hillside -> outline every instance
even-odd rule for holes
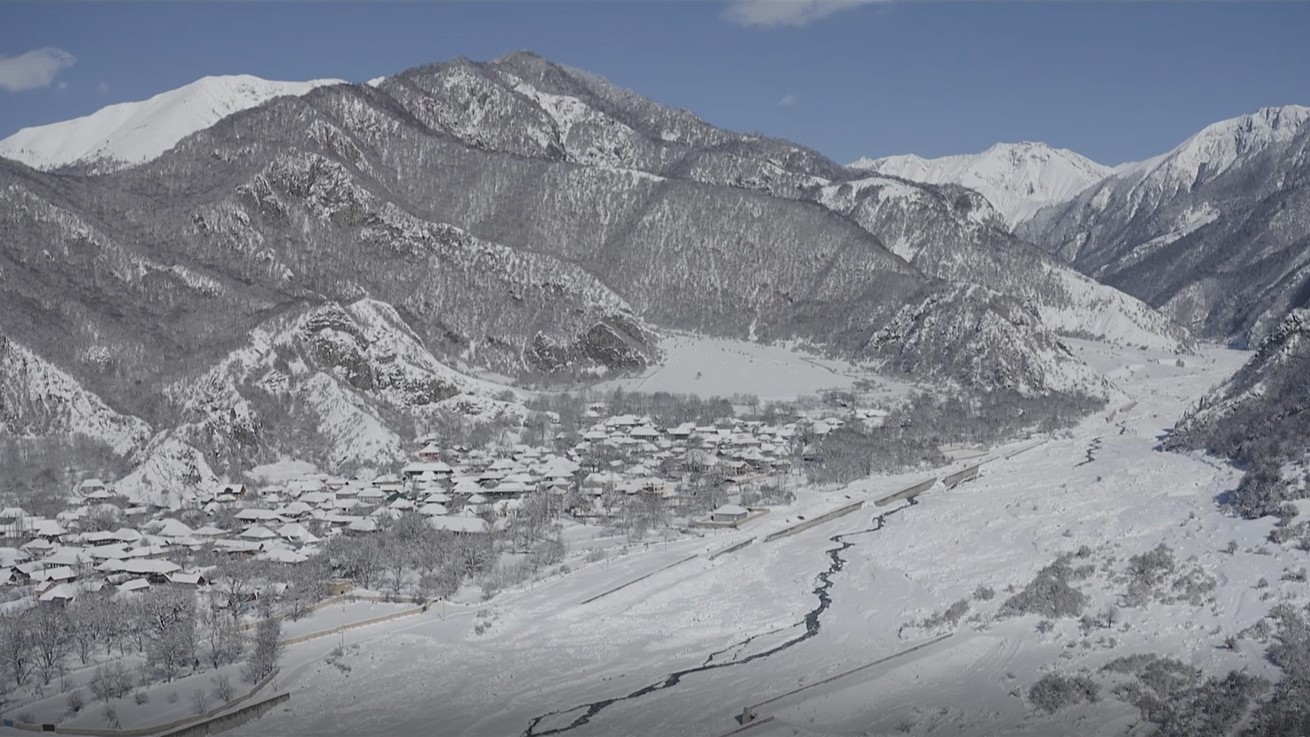
[[[1310,300],[1310,119],[1310,107],[1270,108],[1208,126],[1168,153],[1120,170],[1065,204],[1047,208],[1019,226],[1017,233],[1069,262],[1083,272],[1143,300],[1199,334],[1253,345],[1277,326],[1285,314]]]

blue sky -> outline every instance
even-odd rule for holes
[[[911,152],[932,156],[981,150],[997,140],[1045,140],[1111,164],[1165,151],[1205,124],[1270,105],[1310,104],[1310,2],[931,2],[924,0],[640,0],[358,3],[0,2],[0,138],[24,126],[80,116],[112,102],[140,99],[209,74],[249,73],[272,79],[344,78],[356,81],[462,55],[485,60],[521,48],[594,72],[664,103],[691,109],[715,125],[790,138],[844,162],[860,156]]]

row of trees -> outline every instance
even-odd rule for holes
[[[1016,437],[1027,431],[1049,431],[1066,426],[1103,404],[1101,400],[1077,396],[1028,397],[1011,391],[996,390],[971,397],[947,392],[939,396],[921,392],[891,410],[880,427],[851,423],[822,436],[802,433],[796,446],[808,478],[819,483],[846,483],[878,472],[891,472],[922,465],[940,465],[946,460],[939,450],[940,445],[954,443],[973,443],[989,445]]]
[[[280,632],[277,618],[266,612],[250,646],[248,633],[243,630],[240,610],[230,606],[224,591],[216,587],[204,596],[191,589],[158,586],[123,600],[106,592],[86,593],[64,606],[42,604],[0,616],[0,682],[6,695],[15,687],[33,686],[39,691],[73,667],[84,667],[100,662],[90,684],[95,695],[105,701],[124,695],[132,686],[170,680],[208,668],[218,668],[238,661],[249,651],[248,679],[254,681],[270,672],[281,650],[276,638],[269,642],[269,629]],[[138,665],[129,671],[123,660],[132,659]]]

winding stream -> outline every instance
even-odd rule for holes
[[[876,532],[884,527],[886,518],[918,503],[911,497],[907,505],[884,512],[873,518],[873,526],[865,529],[837,534],[828,539],[837,545],[825,552],[831,560],[828,569],[819,573],[813,592],[819,602],[793,627],[804,626],[803,632],[776,646],[743,658],[715,662],[716,657],[731,650],[742,647],[762,635],[757,635],[710,654],[701,665],[669,673],[661,680],[624,695],[543,714],[532,719],[521,737],[545,737],[564,733],[584,725],[606,708],[616,703],[633,700],[676,685],[688,675],[745,664],[771,656],[816,636],[821,630],[821,615],[830,607],[832,600],[830,592],[834,575],[842,570],[846,562],[841,554],[856,543],[845,539],[855,535]],[[582,712],[569,723],[563,726],[537,731],[543,720],[573,712]]]

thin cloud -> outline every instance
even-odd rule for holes
[[[793,107],[799,101],[794,94],[786,94],[777,103],[779,107]]]
[[[46,47],[26,52],[18,56],[0,57],[0,89],[12,92],[16,92],[48,87],[53,83],[56,76],[60,71],[73,65],[77,59],[71,54],[55,47]]]
[[[731,0],[723,13],[724,18],[731,22],[748,27],[802,27],[838,12],[863,5],[888,1],[884,0]]]
[[[99,95],[107,95],[109,92],[109,86],[107,82],[101,81],[97,87],[96,90]]]

